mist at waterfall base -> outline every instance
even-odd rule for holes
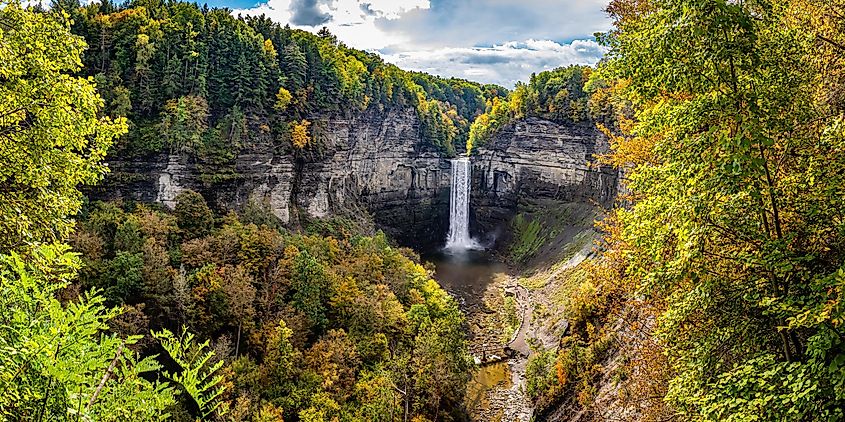
[[[444,250],[448,253],[459,253],[474,250],[484,249],[478,242],[471,238],[469,231],[469,214],[470,196],[471,166],[468,156],[451,160],[452,172],[450,206],[450,222],[448,235]]]

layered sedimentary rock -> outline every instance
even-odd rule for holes
[[[420,136],[419,123],[414,110],[363,113],[350,118],[329,117],[312,119],[313,148],[294,154],[287,145],[276,145],[268,134],[255,136],[230,165],[212,168],[198,164],[186,154],[165,154],[139,159],[110,161],[112,172],[92,194],[95,199],[122,198],[174,206],[176,195],[186,189],[199,190],[218,211],[239,210],[251,200],[264,204],[285,224],[296,224],[304,219],[360,213],[370,213],[377,225],[401,243],[422,248],[443,243],[449,224],[450,162]],[[616,172],[595,165],[595,154],[605,150],[603,137],[590,125],[564,126],[537,119],[526,119],[504,127],[472,160],[471,228],[473,235],[482,239],[511,216],[520,200],[537,198],[567,201],[596,201],[605,205],[613,200],[616,190]]]
[[[432,244],[442,241],[448,228],[449,174],[449,162],[419,136],[418,121],[414,112],[408,110],[400,113],[373,113],[357,119],[344,120],[330,119],[325,127],[322,159],[301,162],[295,196],[296,205],[314,217],[323,217],[342,211],[367,211],[371,213],[377,225],[402,243]]]
[[[607,140],[592,124],[572,125],[563,125],[535,118],[528,118],[506,125],[482,148],[473,160],[473,206],[475,213],[474,233],[482,237],[494,235],[498,229],[515,211],[520,200],[550,199],[568,202],[593,202],[606,206],[611,204],[617,193],[617,172],[613,168],[597,164],[597,155],[607,152]]]
[[[273,145],[272,140],[259,137],[239,154],[234,163],[223,170],[204,168],[186,155],[162,155],[131,160],[114,159],[109,164],[112,170],[105,183],[91,193],[100,200],[122,198],[174,206],[176,194],[188,188],[201,192],[214,207],[221,211],[239,209],[251,200],[265,204],[284,224],[291,224],[308,217],[317,218],[370,212],[379,227],[401,242],[423,244],[441,242],[448,228],[449,162],[419,136],[419,123],[412,109],[396,111],[363,113],[352,118],[314,118],[313,130],[314,146],[299,154]]]

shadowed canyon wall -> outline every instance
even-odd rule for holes
[[[441,244],[448,229],[450,162],[420,136],[419,122],[413,110],[363,113],[351,118],[315,119],[314,133],[317,147],[308,153],[294,154],[258,136],[252,145],[243,148],[226,172],[217,171],[213,175],[185,154],[110,161],[111,173],[104,184],[91,194],[96,199],[122,198],[174,206],[176,195],[184,189],[199,190],[217,210],[237,210],[252,200],[267,204],[273,213],[285,224],[295,223],[305,217],[322,217],[369,212],[379,227],[403,244],[425,247]],[[492,232],[512,215],[520,198],[548,198],[566,201],[591,200],[607,204],[615,196],[616,174],[606,168],[591,168],[596,153],[605,149],[603,138],[591,126],[567,127],[536,119],[528,119],[506,126],[472,160],[473,169],[471,213],[473,234],[481,238]]]
[[[597,164],[597,156],[608,151],[607,139],[590,123],[579,125],[562,125],[536,118],[526,118],[505,126],[482,148],[473,160],[472,204],[475,217],[473,233],[483,239],[495,238],[505,222],[512,216],[521,200],[550,199],[565,202],[589,202],[604,206],[610,206],[617,195],[618,175],[614,168]]]

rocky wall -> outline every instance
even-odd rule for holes
[[[566,202],[593,202],[602,206],[610,206],[617,195],[617,170],[597,163],[597,155],[608,152],[607,140],[592,124],[572,125],[562,125],[536,118],[528,118],[510,124],[501,129],[473,158],[472,199],[474,214],[473,234],[482,238],[495,236],[515,212],[520,201],[542,199],[548,199]]]

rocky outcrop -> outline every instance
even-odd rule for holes
[[[377,225],[403,244],[427,245],[442,242],[448,227],[448,209],[450,180],[449,163],[441,155],[419,136],[418,121],[414,112],[409,110],[401,113],[371,114],[363,118],[344,120],[330,119],[325,127],[323,159],[303,162],[295,196],[296,205],[315,217],[323,217],[333,213],[365,210],[371,213]]]
[[[413,109],[397,111],[364,113],[350,118],[327,117],[313,119],[314,147],[301,154],[296,154],[260,136],[228,166],[209,170],[184,155],[163,155],[132,160],[114,160],[109,163],[112,170],[105,183],[91,193],[97,200],[122,198],[146,202],[157,202],[172,207],[179,192],[187,188],[200,192],[220,211],[239,209],[251,200],[265,204],[285,224],[295,223],[307,217],[320,218],[333,215],[371,214],[378,226],[403,244],[430,244],[442,241],[448,228],[449,162],[419,136],[419,123]]]
[[[176,194],[186,189],[198,190],[219,211],[240,209],[251,200],[265,204],[285,224],[295,224],[306,218],[369,213],[379,227],[403,244],[422,248],[441,244],[448,229],[450,178],[450,162],[419,135],[419,122],[413,109],[382,112],[371,111],[347,118],[333,117],[313,118],[312,134],[316,145],[296,155],[285,145],[276,145],[269,135],[258,130],[255,139],[227,166],[208,167],[196,162],[186,155],[161,155],[142,159],[109,161],[112,172],[92,194],[95,199],[121,198],[174,206]],[[471,209],[473,213],[471,224],[473,235],[483,238],[509,219],[521,199],[594,200],[605,205],[612,201],[616,190],[616,173],[608,169],[595,166],[595,154],[605,150],[603,137],[591,126],[564,126],[537,119],[526,119],[503,128],[472,160],[473,172]]]
[[[563,125],[535,118],[527,118],[510,124],[501,129],[479,152],[473,159],[472,201],[474,213],[473,235],[485,237],[494,236],[511,217],[521,200],[550,199],[565,202],[593,202],[607,206],[613,202],[617,189],[617,171],[611,167],[598,165],[596,155],[608,152],[607,140],[592,124],[572,125]]]

